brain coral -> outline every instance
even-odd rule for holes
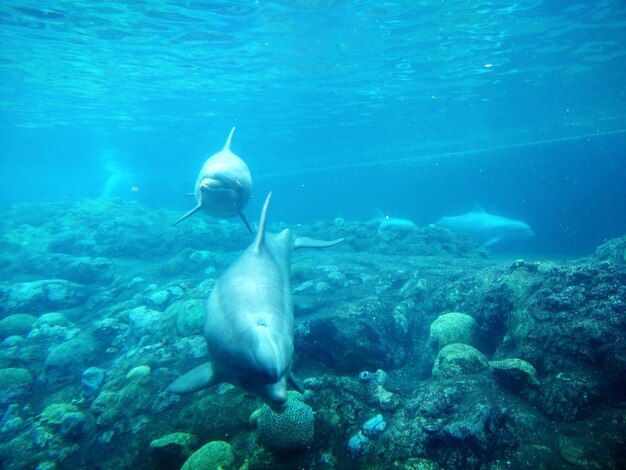
[[[259,410],[257,422],[257,440],[263,445],[273,450],[280,451],[294,450],[305,448],[312,443],[314,434],[314,414],[311,407],[304,402],[300,394],[291,390],[288,395],[285,409],[280,412],[275,412],[266,404]]]

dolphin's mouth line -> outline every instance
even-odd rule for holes
[[[238,180],[207,178],[205,178],[200,185],[200,189],[206,191],[222,191],[224,190],[235,191],[239,190],[242,186]]]

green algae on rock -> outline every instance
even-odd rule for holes
[[[488,362],[482,353],[470,345],[456,343],[445,346],[437,355],[432,371],[433,378],[438,379],[445,379],[468,374],[480,372],[488,368]]]
[[[475,346],[475,339],[477,327],[476,321],[469,315],[458,312],[450,312],[440,316],[430,325],[430,341],[433,347],[437,352],[447,345],[457,343],[461,343]]]
[[[191,455],[184,464],[181,470],[214,470],[218,469],[228,470],[232,469],[235,461],[232,447],[229,443],[222,441],[213,441],[206,444]]]

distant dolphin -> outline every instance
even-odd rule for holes
[[[490,246],[502,240],[520,239],[534,235],[534,233],[530,226],[524,222],[496,215],[490,214],[482,210],[475,210],[464,215],[444,217],[437,221],[435,225],[446,228],[452,231],[459,233],[464,234],[486,246]]]
[[[377,209],[377,216],[371,221],[379,225],[380,228],[383,229],[389,227],[395,227],[412,228],[417,226],[413,221],[406,219],[398,218],[394,218],[384,214],[380,209]]]
[[[208,299],[204,329],[210,360],[177,379],[167,388],[170,392],[180,394],[193,392],[225,381],[242,388],[258,396],[275,409],[283,406],[287,397],[287,380],[302,393],[304,392],[291,371],[292,364],[294,325],[293,306],[289,278],[291,253],[295,249],[305,247],[326,247],[338,244],[344,239],[322,241],[301,237],[294,239],[288,228],[277,234],[265,232],[270,193],[265,202],[258,231],[255,240],[218,280]]]
[[[201,209],[209,215],[220,218],[225,218],[239,215],[250,232],[254,233],[242,211],[250,199],[252,187],[252,180],[250,172],[244,161],[230,150],[231,141],[235,128],[233,127],[222,150],[211,156],[204,164],[201,169],[195,185],[194,196],[198,205],[177,220],[174,225],[185,219]]]

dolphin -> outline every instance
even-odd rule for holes
[[[521,221],[487,213],[483,210],[476,210],[462,215],[444,217],[438,220],[435,225],[446,228],[452,231],[459,233],[464,234],[486,246],[490,246],[503,240],[519,239],[535,235],[533,231],[529,225]]]
[[[274,409],[281,409],[287,400],[287,380],[302,394],[304,390],[291,371],[294,345],[294,323],[293,306],[289,278],[291,253],[295,249],[309,247],[330,247],[344,240],[323,241],[302,237],[294,238],[288,228],[277,234],[266,233],[266,221],[271,192],[263,207],[259,228],[254,241],[224,273],[217,281],[208,299],[204,327],[204,336],[208,347],[209,361],[193,369],[170,384],[167,391],[177,394],[189,393],[223,382],[231,383],[261,398]]]
[[[412,221],[407,219],[390,217],[389,215],[385,215],[380,209],[376,209],[377,215],[371,222],[375,223],[379,225],[380,229],[384,229],[389,227],[412,228],[416,227],[416,224]]]
[[[228,137],[224,148],[206,160],[201,169],[195,185],[194,195],[197,205],[174,223],[174,226],[201,209],[209,215],[214,217],[225,218],[239,215],[250,232],[254,233],[243,212],[250,198],[252,187],[252,180],[250,172],[244,161],[230,150],[230,146],[235,128],[233,127]]]

